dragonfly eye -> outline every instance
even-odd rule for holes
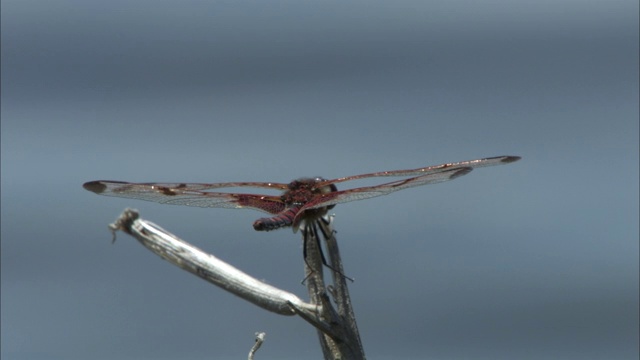
[[[334,192],[338,191],[338,190],[335,184],[332,183],[327,186],[329,189],[330,190],[326,193]],[[331,209],[335,207],[335,204],[327,206],[327,209]]]

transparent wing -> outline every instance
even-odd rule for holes
[[[475,168],[507,164],[520,160],[519,156],[500,156],[488,158],[451,163],[408,170],[386,171],[345,177],[326,181],[318,184],[318,187],[353,180],[376,177],[414,176],[409,178],[395,181],[374,186],[363,187],[327,193],[320,196],[304,205],[294,220],[295,225],[299,220],[299,216],[305,210],[333,205],[335,204],[366,199],[374,197],[386,195],[393,192],[412,187],[425,185],[448,181],[467,174]]]
[[[391,177],[414,176],[434,174],[444,171],[466,168],[475,168],[499,165],[511,163],[520,160],[520,157],[516,156],[498,156],[488,158],[450,163],[426,167],[415,169],[405,170],[385,171],[373,173],[357,175],[328,180],[318,185],[319,186],[323,186],[353,180],[375,177]]]
[[[323,207],[335,204],[359,200],[386,195],[390,193],[412,187],[420,186],[448,181],[467,174],[472,171],[471,167],[462,168],[448,169],[438,172],[395,181],[379,185],[345,190],[327,193],[322,195],[306,204],[301,210]]]
[[[100,181],[87,182],[83,185],[85,189],[101,195],[136,199],[166,204],[181,205],[197,207],[240,208],[249,208],[273,214],[279,213],[285,208],[279,196],[231,193],[210,192],[204,190],[231,187],[255,187],[282,189],[287,189],[287,184],[267,183],[227,183],[205,184],[171,183],[132,183],[117,181]]]

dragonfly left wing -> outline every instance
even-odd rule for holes
[[[405,170],[386,171],[350,176],[329,180],[327,180],[317,186],[333,184],[353,180],[375,177],[392,177],[413,176],[433,174],[448,170],[467,168],[476,168],[500,165],[511,163],[522,159],[518,156],[499,156],[494,157],[443,164],[415,169]]]
[[[475,168],[507,164],[520,160],[519,156],[500,156],[496,157],[450,163],[416,169],[387,171],[351,176],[321,182],[318,186],[326,186],[347,181],[375,177],[389,177],[414,176],[412,177],[378,185],[332,192],[324,194],[305,204],[294,221],[294,227],[300,220],[300,216],[305,210],[323,207],[341,203],[365,199],[385,195],[393,192],[412,187],[448,181],[467,174]]]
[[[304,205],[294,220],[294,228],[298,224],[300,216],[305,210],[333,205],[335,204],[366,199],[386,195],[393,192],[412,187],[448,181],[467,174],[473,170],[469,167],[448,169],[438,172],[395,181],[379,185],[332,192],[324,194]]]

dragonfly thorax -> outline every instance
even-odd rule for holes
[[[302,178],[293,181],[287,185],[287,189],[280,198],[285,207],[285,209],[272,218],[262,218],[255,221],[253,225],[255,230],[262,231],[267,231],[289,226],[293,226],[294,233],[302,225],[316,220],[326,214],[328,210],[336,205],[314,207],[313,204],[321,203],[325,195],[338,190],[334,184],[324,185],[327,181],[321,178]]]
[[[318,177],[316,178],[303,178],[297,179],[288,184],[288,189],[282,194],[281,198],[287,208],[304,205],[310,201],[316,199],[320,195],[332,192],[337,191],[337,187],[333,184],[326,185],[322,186],[321,184],[326,181],[325,179]],[[326,207],[331,209],[334,205]]]

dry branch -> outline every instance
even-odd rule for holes
[[[298,315],[318,329],[325,359],[364,359],[364,354],[353,315],[338,250],[330,217],[320,219],[306,226],[302,231],[304,237],[307,255],[305,269],[311,302],[305,302],[292,293],[262,282],[221,260],[182,240],[153,223],[140,218],[136,210],[126,209],[118,219],[109,226],[115,238],[115,231],[119,230],[131,235],[150,251],[173,264],[266,310],[283,315]],[[335,285],[332,289],[333,300],[338,306],[338,310],[334,309],[324,284],[322,263],[320,252],[320,233],[326,242]]]

